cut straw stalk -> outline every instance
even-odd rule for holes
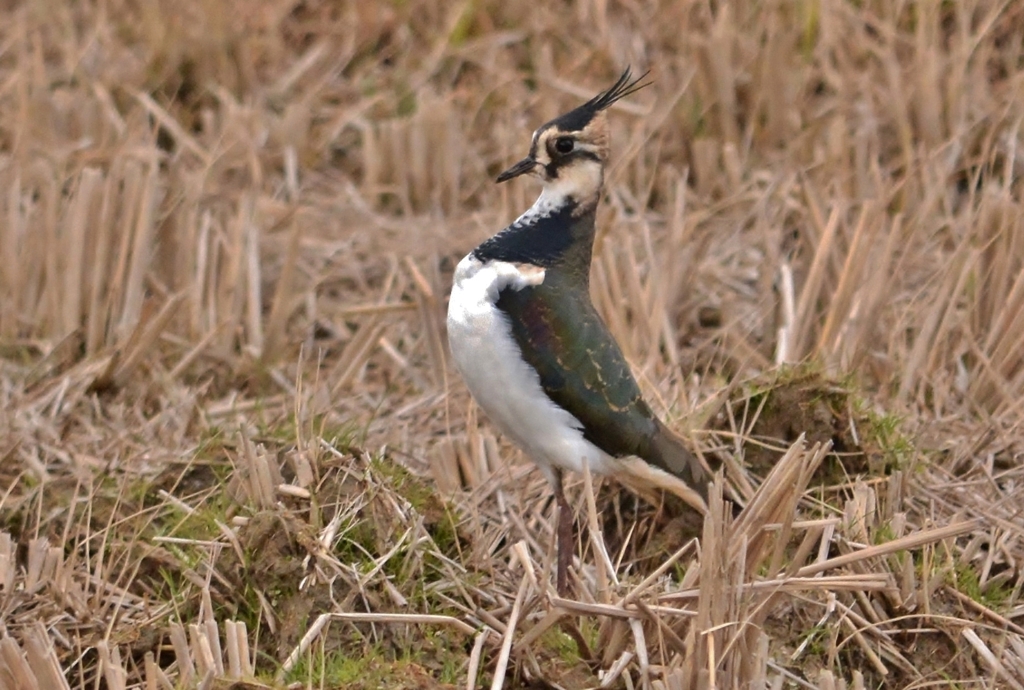
[[[490,690],[501,690],[504,685],[506,671],[511,653],[514,633],[519,623],[520,612],[529,587],[529,577],[524,576],[520,583],[519,589],[512,607],[504,633],[495,669],[494,678]]]
[[[805,577],[880,556],[921,547],[927,544],[934,543],[966,534],[978,529],[983,525],[981,519],[974,519],[925,530],[882,544],[868,547],[846,554],[804,566],[797,571],[798,576]]]
[[[463,633],[471,636],[477,633],[476,629],[464,622],[451,616],[424,614],[334,612],[322,614],[314,621],[298,644],[289,655],[282,667],[282,672],[285,673],[293,668],[301,656],[305,654],[329,622],[333,620],[355,622],[404,624],[411,625],[435,625],[450,626]]]

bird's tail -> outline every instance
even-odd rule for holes
[[[708,487],[711,477],[704,465],[688,450],[680,436],[658,421],[658,432],[653,440],[649,462],[667,472],[682,480],[697,492],[706,503],[708,499]]]

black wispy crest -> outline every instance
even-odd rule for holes
[[[578,131],[584,129],[596,114],[609,107],[615,102],[644,88],[653,82],[640,83],[650,74],[650,71],[645,72],[638,78],[631,80],[631,68],[627,67],[614,85],[575,109],[555,119],[550,124],[556,124],[565,131]]]
[[[618,100],[634,93],[650,85],[653,82],[639,83],[650,74],[649,70],[633,81],[630,81],[631,69],[628,65],[622,74],[614,85],[606,91],[599,94],[580,107],[586,108],[597,112],[606,108]]]

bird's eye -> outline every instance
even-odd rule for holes
[[[574,140],[570,137],[559,137],[555,143],[555,148],[558,153],[565,154],[572,152],[574,148]]]

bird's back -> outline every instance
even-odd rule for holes
[[[556,404],[570,413],[580,422],[584,437],[613,458],[636,456],[697,486],[704,485],[704,472],[679,438],[659,420],[645,400],[621,350],[594,307],[586,290],[581,291],[577,282],[563,277],[557,270],[549,270],[542,284],[517,290],[509,288],[500,293],[496,306],[509,317],[511,334],[522,352],[523,359],[537,372],[544,392]]]

